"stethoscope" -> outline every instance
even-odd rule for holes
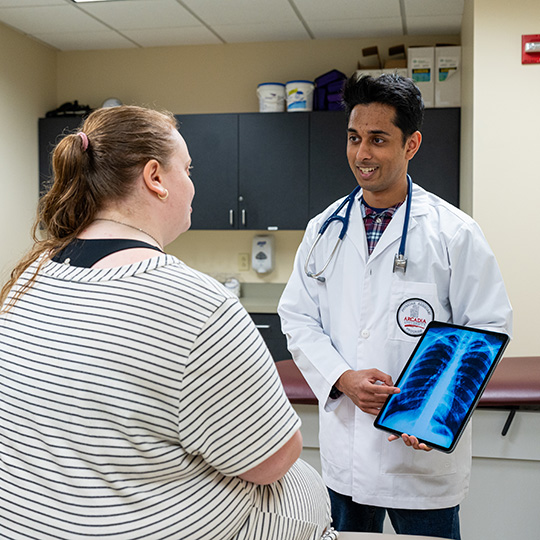
[[[304,270],[307,276],[316,279],[321,282],[325,282],[325,278],[321,276],[324,272],[332,260],[348,230],[350,215],[354,202],[356,196],[360,189],[358,185],[343,201],[335,211],[324,222],[319,231],[316,239],[310,249],[304,266]],[[337,221],[341,222],[341,231],[334,247],[323,267],[319,272],[309,272],[308,265],[314,250],[327,228],[333,221]],[[408,187],[408,192],[404,222],[399,249],[394,259],[393,272],[400,270],[406,273],[407,263],[407,257],[405,257],[405,250],[407,234],[409,224],[412,195],[412,181],[409,175],[407,175]],[[339,215],[340,211],[346,207],[344,216]]]

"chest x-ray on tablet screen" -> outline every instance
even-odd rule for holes
[[[433,321],[428,326],[395,384],[402,391],[388,398],[375,421],[375,427],[399,435],[403,433],[415,436],[430,447],[446,452],[452,452],[456,445],[509,341],[509,337],[505,334]]]

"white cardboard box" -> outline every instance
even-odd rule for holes
[[[435,106],[435,47],[410,47],[408,50],[408,75],[415,83],[421,91],[425,107],[430,108]]]
[[[436,68],[435,85],[435,107],[461,107],[461,46],[445,46],[435,48],[435,64]]]
[[[374,78],[376,78],[382,74],[382,69],[364,69],[362,68],[355,71],[356,78],[358,79],[363,76],[370,76]]]
[[[383,73],[387,73],[392,74],[394,73],[400,75],[404,77],[408,77],[408,69],[406,68],[384,68],[380,71]]]

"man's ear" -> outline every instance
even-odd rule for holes
[[[412,159],[419,149],[421,144],[422,139],[422,135],[419,131],[415,131],[408,139],[406,142],[406,156],[408,160]]]

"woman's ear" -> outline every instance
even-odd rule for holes
[[[415,131],[409,138],[406,143],[406,156],[408,160],[412,159],[419,149],[421,144],[422,139],[422,135],[419,131]]]
[[[168,192],[163,184],[163,166],[156,160],[151,158],[145,165],[143,169],[143,180],[147,188],[152,192],[159,196],[164,196]]]

